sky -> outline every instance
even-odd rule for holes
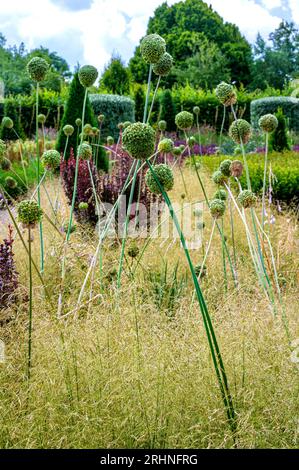
[[[18,44],[23,41],[28,49],[32,49],[41,45],[55,51],[67,60],[72,69],[78,62],[82,65],[87,63],[95,66],[101,71],[110,58],[113,51],[119,53],[126,62],[130,59],[139,40],[145,34],[148,20],[156,9],[164,0],[9,0],[1,2],[0,13],[0,31],[7,39],[9,45]],[[252,44],[255,40],[258,32],[266,39],[271,31],[277,27],[282,19],[293,21],[299,26],[299,0],[205,0],[227,21],[237,24],[244,35]],[[167,0],[169,6],[181,0]]]

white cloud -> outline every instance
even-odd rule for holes
[[[282,0],[262,0],[263,5],[268,9],[271,10],[269,9],[277,8],[282,6]]]
[[[1,3],[0,16],[0,29],[7,38],[10,44],[19,43],[22,39],[29,48],[37,47],[42,44],[46,47],[55,44],[55,50],[62,55],[74,65],[76,61],[75,56],[82,63],[91,63],[101,69],[108,60],[113,50],[117,49],[124,58],[128,59],[132,54],[141,37],[145,34],[148,19],[162,2],[162,0],[98,0],[93,0],[89,9],[76,10],[75,7],[71,10],[64,8],[57,2],[53,3],[49,0],[10,0]],[[251,0],[206,0],[227,21],[237,24],[250,41],[254,41],[258,32],[266,36],[278,26],[280,19],[271,15],[265,8]],[[299,9],[298,0],[289,0],[291,5],[299,23]],[[280,0],[263,0],[264,6],[277,6]],[[168,0],[168,4],[171,5],[180,0]],[[78,50],[74,50],[76,43]]]
[[[292,12],[292,14],[293,18],[296,23],[299,23],[299,5],[298,0],[289,0],[289,6]]]

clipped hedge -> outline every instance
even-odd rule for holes
[[[90,101],[96,116],[103,114],[105,117],[102,127],[102,136],[107,138],[108,134],[117,139],[119,134],[118,123],[128,121],[135,122],[135,102],[130,98],[118,95],[100,94],[89,94]]]
[[[278,110],[278,108],[281,108],[288,121],[288,125],[289,129],[294,131],[299,132],[299,99],[291,97],[271,97],[254,100],[251,103],[251,123],[254,128],[258,128],[258,121],[261,116],[270,113],[275,114]]]

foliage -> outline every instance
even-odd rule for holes
[[[130,90],[130,75],[128,70],[125,66],[120,56],[118,55],[112,55],[110,62],[106,66],[101,77],[100,82],[100,87],[105,89],[108,93],[116,95],[125,95],[129,94]]]
[[[97,116],[103,114],[106,118],[103,123],[101,132],[103,137],[112,136],[116,139],[118,138],[118,123],[127,121],[134,122],[135,118],[134,102],[131,98],[115,95],[90,94],[90,98],[91,104],[94,111]]]
[[[277,114],[276,112],[276,116],[278,123],[278,124],[274,132],[271,134],[270,139],[270,146],[273,150],[278,152],[282,152],[286,150],[290,150],[290,146],[289,141],[287,125],[285,117],[282,109],[280,108],[279,108]]]
[[[63,131],[64,126],[68,124],[72,125],[77,130],[76,121],[77,118],[81,118],[84,99],[85,91],[84,87],[79,83],[78,73],[75,73],[74,77],[70,86],[69,93],[64,112],[60,126],[60,130],[57,141],[56,149],[60,152],[64,152],[66,141],[66,137]],[[97,127],[97,121],[90,103],[89,98],[87,98],[85,113],[85,123],[89,123],[93,127]],[[66,159],[69,157],[71,148],[76,155],[77,149],[77,134],[75,131],[69,139],[66,154]]]
[[[24,179],[24,172],[20,161],[12,163],[12,169],[7,171],[0,171],[0,184],[6,191],[11,197],[16,198],[21,195],[27,192],[28,188]],[[26,166],[26,174],[29,187],[33,187],[36,182],[36,163],[33,159],[28,161],[28,166]],[[17,186],[14,188],[10,188],[7,186],[5,181],[7,176],[14,178],[17,182]]]
[[[251,106],[251,120],[252,124],[256,129],[258,126],[258,122],[261,116],[269,113],[274,114],[277,112],[278,108],[281,108],[288,120],[289,128],[298,132],[299,130],[299,99],[291,97],[286,97],[282,96],[280,97],[270,97],[254,100],[252,101]]]
[[[232,80],[246,84],[250,82],[250,73],[249,69],[251,64],[252,56],[250,45],[241,34],[237,26],[229,23],[225,23],[219,15],[210,8],[207,4],[200,0],[185,0],[170,6],[165,2],[155,10],[154,16],[149,20],[147,34],[156,33],[162,36],[165,40],[167,44],[167,50],[173,56],[176,67],[180,68],[186,60],[194,55],[203,41],[208,41],[211,45],[215,44],[226,59],[229,72]],[[145,82],[147,78],[147,69],[142,63],[139,46],[129,64],[130,69],[134,78],[138,82]],[[174,83],[169,81],[169,85]]]
[[[160,120],[163,120],[167,122],[166,130],[171,131],[175,130],[176,128],[175,120],[176,110],[173,100],[171,91],[168,89],[164,91],[160,100],[161,106]]]
[[[4,106],[4,115],[12,119],[14,124],[13,128],[10,129],[5,127],[2,122],[0,130],[0,139],[5,140],[17,140],[19,136],[21,139],[25,136],[20,122],[20,118],[16,107],[14,104],[13,100],[7,99]]]
[[[137,84],[135,88],[134,96],[135,106],[135,118],[137,122],[142,122],[143,118],[144,109],[145,103],[145,93],[142,85]]]
[[[14,293],[18,285],[18,273],[17,273],[14,259],[13,246],[12,229],[9,224],[8,231],[8,238],[3,240],[3,243],[0,244],[0,310],[8,306],[9,303],[13,301]]]

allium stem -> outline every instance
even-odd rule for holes
[[[207,258],[210,251],[211,245],[215,230],[216,223],[216,219],[213,219],[213,223],[211,232],[207,247],[204,258],[202,262],[202,263],[199,275],[198,276],[198,280],[200,280],[202,275]]]
[[[224,244],[224,239],[225,241],[224,234],[224,221],[223,216],[221,222],[222,241],[222,251],[223,269],[224,279],[225,289],[226,293],[228,288],[227,279],[227,275],[226,262],[226,258]]]
[[[266,136],[266,144],[265,151],[264,170],[263,186],[262,199],[262,228],[264,232],[265,222],[265,204],[266,184],[267,175],[268,155],[268,148],[269,138],[269,134],[267,131]],[[264,233],[262,237],[263,239],[264,242]]]
[[[33,292],[32,269],[32,260],[31,237],[31,229],[29,225],[28,232],[28,249],[29,271],[29,313],[28,336],[28,352],[27,373],[27,377],[28,381],[30,379],[31,369],[32,342],[32,321],[33,299]]]
[[[198,137],[200,152],[201,157],[203,157],[202,148],[201,138],[201,134],[199,125],[199,121],[198,114],[196,116],[196,121],[197,127]]]
[[[36,150],[37,156],[36,154],[37,162],[37,195],[38,203],[39,207],[41,207],[40,184],[40,157],[39,146],[38,131],[39,127],[38,124],[39,102],[39,84],[37,81],[36,88]],[[42,219],[39,223],[40,246],[40,270],[42,274],[44,271],[44,249],[43,232],[43,228]]]
[[[147,118],[146,123],[149,123],[150,118],[153,108],[157,93],[158,89],[160,84],[161,76],[159,76],[157,82],[154,92],[150,108]]]
[[[145,123],[147,119],[147,112],[149,99],[150,93],[151,83],[152,69],[152,65],[150,65],[149,70],[147,86],[147,90],[145,102],[143,118],[143,123]]]
[[[68,146],[69,139],[69,135],[67,135],[66,140],[66,141],[64,149],[63,157],[63,161],[65,161],[67,148]]]
[[[221,150],[222,142],[222,138],[224,127],[226,116],[226,106],[223,106],[223,117],[221,127],[219,139],[219,147]]]

